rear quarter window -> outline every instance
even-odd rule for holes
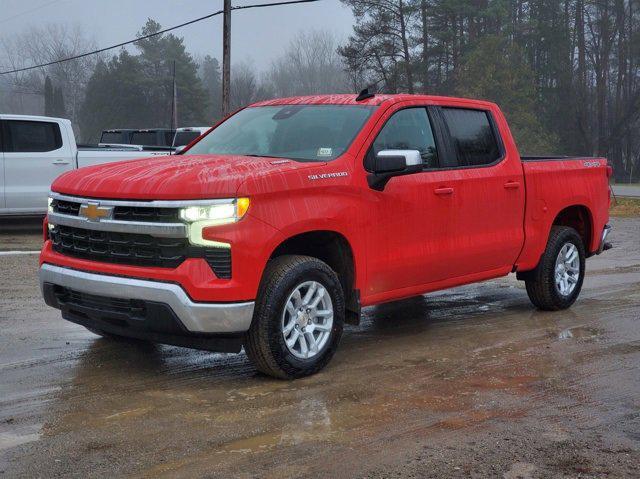
[[[495,163],[501,156],[501,152],[488,112],[481,110],[454,108],[442,108],[443,115],[451,136],[451,140],[457,156],[458,166],[479,166]]]
[[[7,135],[5,149],[6,152],[47,152],[56,150],[62,147],[62,139],[59,125],[56,123],[48,122],[9,120],[6,123],[6,129]]]

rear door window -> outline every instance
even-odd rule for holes
[[[481,110],[454,108],[442,108],[442,112],[449,131],[459,166],[478,166],[492,164],[501,157],[501,152],[488,112]]]
[[[7,135],[5,149],[6,152],[47,152],[56,150],[62,147],[62,139],[59,124],[50,122],[8,120],[6,123],[6,131]]]

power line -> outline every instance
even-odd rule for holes
[[[134,39],[96,50],[78,55],[42,64],[1,72],[0,75],[3,75],[22,72],[44,67],[69,61],[86,57],[131,44],[174,30],[205,20],[213,17],[222,14],[224,10],[219,10],[212,13],[163,30]],[[261,4],[256,4],[232,7],[232,10],[237,10],[270,7],[285,5],[317,2],[322,0],[291,0],[289,1],[284,1]]]
[[[9,21],[24,15],[27,14],[32,13],[36,11],[51,5],[55,3],[57,3],[61,0],[53,0],[46,3],[45,3],[33,8],[0,20],[0,23],[5,23]]]

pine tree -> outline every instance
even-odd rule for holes
[[[54,116],[53,109],[53,88],[51,80],[49,76],[46,76],[44,84],[44,116]]]
[[[207,124],[212,124],[220,118],[221,114],[221,76],[220,65],[217,59],[207,55],[204,59],[201,65],[201,76],[203,87],[209,101],[206,113]]]
[[[172,35],[159,35],[137,42],[136,46],[140,53],[134,56],[123,49],[120,54],[107,62],[99,61],[87,86],[85,98],[80,111],[80,125],[83,142],[94,142],[99,138],[101,130],[113,128],[145,128],[168,127],[171,123],[171,111],[173,95],[173,60],[176,64],[176,84],[179,119],[179,126],[188,125],[207,125],[211,123],[206,114],[208,98],[198,74],[198,67],[191,55],[187,53],[182,39]],[[150,18],[139,34],[141,36],[156,32],[162,27]]]
[[[65,118],[67,115],[66,109],[64,103],[64,98],[62,90],[60,87],[55,87],[53,91],[52,114],[52,116],[63,118]]]
[[[206,117],[207,95],[197,74],[198,68],[192,57],[186,50],[183,39],[172,34],[155,36],[141,41],[135,44],[140,51],[139,59],[141,66],[141,73],[149,95],[153,97],[153,101],[149,104],[154,122],[158,125],[170,125],[171,119],[171,109],[173,94],[173,62],[175,61],[176,69],[175,73],[178,102],[180,106],[179,111],[179,125],[208,124]],[[138,35],[142,36],[157,32],[161,29],[161,25],[150,18]]]
[[[499,103],[508,120],[520,151],[525,154],[543,154],[556,150],[557,138],[548,131],[539,120],[536,114],[536,104],[537,96],[533,71],[529,66],[522,50],[505,38],[498,36],[486,36],[476,43],[476,47],[461,59],[461,64],[457,73],[456,95],[489,100]]]

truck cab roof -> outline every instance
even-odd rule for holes
[[[70,122],[70,120],[64,118],[43,116],[33,115],[9,114],[0,114],[0,120],[8,120],[31,121],[36,121],[59,122]]]
[[[404,94],[376,94],[366,99],[358,101],[358,95],[354,94],[332,94],[328,95],[321,95],[299,96],[267,100],[254,103],[249,106],[269,106],[305,104],[312,105],[355,105],[378,106],[384,103],[396,103],[406,101],[449,102],[457,102],[480,105],[485,107],[495,105],[491,102],[474,99],[428,95]]]

